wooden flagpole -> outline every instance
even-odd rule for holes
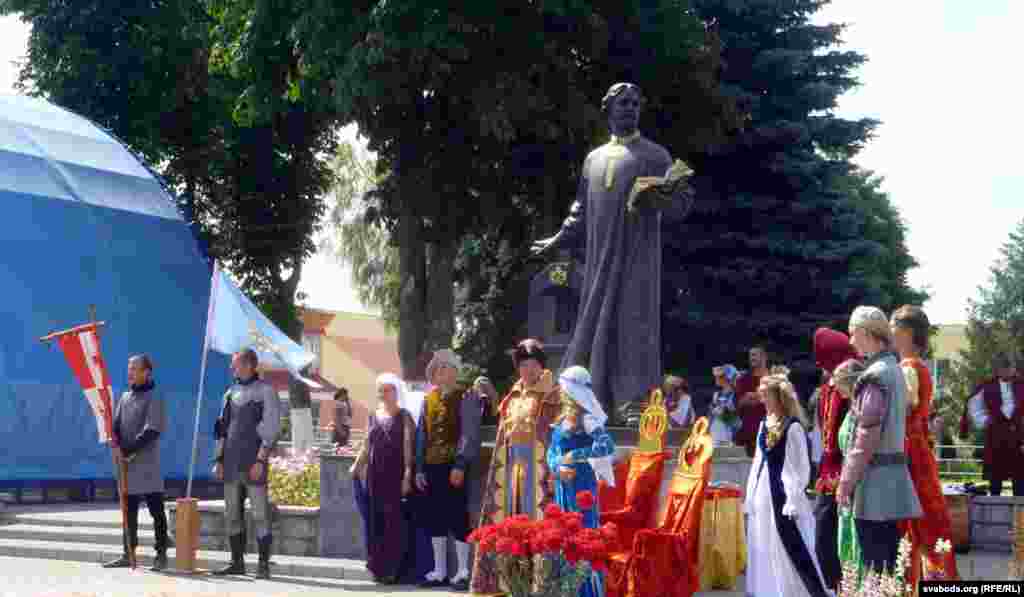
[[[120,507],[122,518],[122,529],[125,549],[132,569],[136,568],[135,551],[129,543],[128,523],[127,492],[127,465],[124,459],[116,457],[116,449],[120,447],[114,434],[112,432],[112,412],[106,413],[108,425],[111,431],[111,455],[114,466],[118,468],[118,490]],[[89,309],[90,315],[89,319],[90,323],[77,326],[62,331],[54,332],[40,338],[41,342],[47,342],[69,334],[74,334],[89,329],[95,330],[98,338],[99,334],[99,328],[104,326],[106,322],[96,321],[95,312],[95,306],[91,305]],[[96,380],[100,385],[103,380]],[[111,409],[115,405],[111,401]]]
[[[131,545],[128,524],[127,485],[127,463],[123,455],[119,459],[116,454],[120,447],[116,436],[113,432],[113,412],[106,413],[110,419],[111,431],[111,451],[114,464],[119,467],[119,499],[122,518],[122,526],[126,549],[129,560],[130,568],[134,570],[137,565],[135,550],[135,546]],[[90,321],[95,325],[96,320],[95,311],[95,305],[90,305]],[[114,407],[112,395],[111,397],[111,408]],[[96,333],[98,338],[99,333],[97,328]]]

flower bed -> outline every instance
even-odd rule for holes
[[[538,596],[545,597],[575,596],[583,582],[590,577],[591,572],[607,571],[608,558],[613,548],[617,532],[613,524],[608,523],[599,529],[583,528],[583,513],[564,511],[556,505],[550,505],[545,509],[543,519],[535,521],[526,515],[512,516],[496,524],[483,526],[474,531],[469,538],[486,557],[492,559],[501,581],[508,589],[512,597]],[[592,508],[595,500],[592,493],[585,491],[577,494],[577,503],[584,511]]]
[[[319,451],[315,448],[311,448],[305,452],[271,458],[268,476],[268,486],[271,500],[274,504],[292,506],[314,507],[319,509],[321,492],[320,483],[320,470]]]

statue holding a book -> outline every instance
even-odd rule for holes
[[[557,235],[535,242],[532,249],[539,255],[572,247],[582,247],[585,256],[584,277],[574,334],[561,364],[562,368],[580,364],[592,373],[593,389],[609,413],[616,403],[643,400],[652,388],[659,385],[663,374],[661,354],[661,294],[662,260],[661,223],[663,212],[672,211],[675,219],[682,219],[693,203],[693,193],[687,181],[693,172],[680,160],[673,162],[667,149],[642,136],[638,130],[639,118],[646,99],[634,83],[617,83],[609,89],[602,101],[602,110],[608,117],[611,140],[589,154],[584,163],[576,200]]]

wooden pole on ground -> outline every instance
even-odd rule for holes
[[[120,447],[117,438],[112,429],[112,419],[113,413],[107,413],[108,425],[110,429],[112,457],[119,471],[118,489],[120,506],[122,517],[122,527],[128,559],[131,569],[135,569],[137,565],[135,554],[135,546],[131,545],[128,521],[127,490],[127,463],[124,457],[116,457]],[[99,336],[99,328],[103,322],[96,322],[96,310],[95,305],[90,305],[89,309],[90,315],[89,320],[91,325],[95,326],[96,335]]]
[[[198,451],[198,435],[208,354],[210,349],[212,331],[211,327],[214,321],[218,284],[219,264],[214,262],[211,279],[211,287],[202,355],[197,395],[192,447],[186,492],[186,496],[176,501],[176,566],[179,572],[196,573],[196,554],[199,542],[200,523],[198,507],[198,500],[192,497],[192,482]]]
[[[184,497],[176,500],[176,526],[175,530],[176,550],[175,555],[176,567],[179,572],[192,573],[196,572],[196,555],[198,543],[200,524],[197,498]]]
[[[116,437],[112,431],[112,413],[107,411],[105,424],[111,439],[111,454],[113,463],[118,473],[118,490],[120,506],[122,517],[122,528],[125,547],[131,568],[136,568],[135,554],[129,542],[128,530],[127,485],[127,468],[125,460],[117,458],[115,450],[119,447]],[[43,343],[48,342],[69,334],[75,334],[92,328],[99,337],[99,329],[106,324],[102,321],[96,321],[96,312],[95,305],[89,305],[89,323],[73,327],[66,330],[51,333],[40,338]],[[95,380],[99,385],[103,380]]]

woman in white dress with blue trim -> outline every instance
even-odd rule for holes
[[[757,446],[745,494],[744,510],[747,515],[747,536],[748,562],[746,574],[746,595],[756,597],[825,597],[831,594],[826,588],[815,553],[814,519],[811,503],[806,494],[811,472],[808,435],[805,431],[808,419],[797,399],[795,390],[788,380],[788,369],[777,367],[761,381],[758,393],[768,413],[758,432]]]

